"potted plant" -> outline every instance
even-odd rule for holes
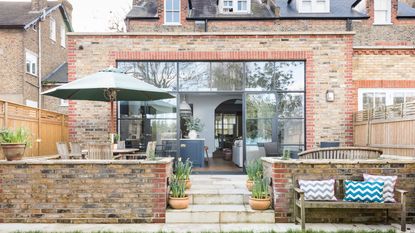
[[[253,182],[258,179],[261,179],[263,176],[263,169],[262,164],[260,160],[255,160],[247,164],[246,170],[248,175],[248,179],[246,182],[246,186],[249,191],[251,191],[252,190]]]
[[[268,183],[269,185],[269,180],[268,178],[264,178],[262,179],[258,179],[254,181],[254,184],[252,189],[252,193],[249,199],[249,203],[252,209],[257,210],[265,210],[269,208],[271,204],[271,198]]]
[[[189,131],[188,135],[190,139],[196,139],[197,137],[197,133],[202,131],[204,127],[204,125],[199,118],[195,117],[191,117],[185,120],[185,125],[187,129]]]
[[[113,148],[115,151],[118,147],[118,143],[120,139],[120,135],[118,134],[111,134],[111,140],[113,144]]]
[[[174,175],[173,175],[171,180],[170,187],[170,191],[169,200],[168,202],[172,209],[184,209],[188,207],[189,203],[189,198],[187,194],[185,192],[185,182],[182,180],[176,179],[178,178]]]
[[[188,158],[184,164],[181,160],[181,158],[179,158],[175,166],[176,170],[175,171],[175,175],[177,179],[182,181],[185,183],[186,189],[190,189],[192,184],[190,180],[190,175],[192,171],[192,163]]]
[[[21,160],[24,155],[26,147],[30,147],[30,142],[31,136],[29,132],[23,128],[19,128],[14,130],[10,129],[5,129],[0,131],[0,143],[3,153],[5,157],[8,161],[19,160]]]

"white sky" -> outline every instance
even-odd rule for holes
[[[131,7],[133,0],[68,0],[73,6],[72,23],[75,31],[80,32],[102,32],[109,31],[111,19],[117,18],[122,21],[127,13]],[[1,1],[21,1],[30,2],[30,0],[0,0]]]

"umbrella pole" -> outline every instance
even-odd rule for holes
[[[114,126],[114,102],[115,101],[111,100],[111,111],[110,126],[110,133],[115,133]]]

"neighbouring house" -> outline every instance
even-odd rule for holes
[[[247,161],[266,155],[279,155],[288,150],[294,158],[299,151],[319,147],[322,142],[336,142],[343,146],[353,145],[353,112],[363,109],[415,101],[415,12],[413,0],[175,0],[134,0],[132,10],[126,15],[127,33],[69,33],[69,80],[71,81],[110,66],[115,66],[158,87],[163,88],[175,95],[175,99],[151,102],[120,102],[117,111],[117,119],[110,119],[109,104],[79,101],[71,103],[69,113],[70,139],[76,141],[104,141],[108,139],[108,120],[116,121],[119,133],[128,147],[145,147],[148,141],[156,141],[163,147],[168,148],[171,140],[181,140],[180,144],[195,149],[191,152],[181,148],[176,150],[177,154],[193,154],[197,157],[204,156],[197,143],[187,141],[188,130],[184,123],[189,116],[198,117],[204,125],[198,139],[207,147],[209,156],[214,157],[228,149],[233,149],[233,163],[242,168]],[[272,142],[277,150],[269,152],[265,147]]]
[[[71,19],[72,7],[70,3],[66,1],[57,1],[33,0],[30,2],[0,2],[0,98],[9,101],[33,107],[39,107],[46,109],[65,113],[67,110],[67,103],[56,98],[50,97],[44,97],[39,94],[53,85],[58,85],[67,82],[67,41],[66,32],[72,32]]]

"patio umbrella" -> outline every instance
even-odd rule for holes
[[[116,101],[147,101],[174,98],[174,96],[163,90],[124,73],[116,69],[111,68],[86,76],[69,83],[44,92],[41,94],[69,100],[79,100],[100,101],[111,102],[111,126],[110,133],[113,129],[113,103]]]

